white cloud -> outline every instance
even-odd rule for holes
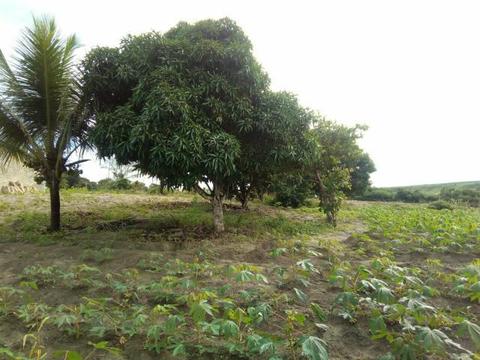
[[[274,88],[290,90],[298,95],[304,105],[317,109],[325,115],[346,124],[363,123],[371,126],[361,143],[375,160],[378,170],[372,178],[377,186],[443,182],[480,179],[479,153],[480,113],[480,52],[478,45],[480,3],[476,1],[409,0],[400,2],[387,0],[367,1],[199,1],[86,1],[76,4],[66,1],[4,1],[0,3],[0,32],[9,35],[0,37],[0,48],[11,49],[20,29],[28,23],[32,12],[36,14],[47,13],[55,16],[64,33],[77,33],[85,46],[83,52],[96,45],[116,45],[124,35],[152,30],[165,31],[178,22],[230,16],[242,26],[252,41],[258,58],[270,75]],[[103,175],[97,166],[89,165],[85,174],[97,179]]]

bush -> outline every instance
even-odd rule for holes
[[[133,182],[126,178],[119,178],[113,179],[107,178],[99,181],[96,185],[94,189],[96,190],[111,191],[109,190],[118,191],[126,190],[136,192],[145,192],[149,190],[146,185],[142,182],[138,181],[133,181]]]
[[[393,191],[385,189],[370,189],[362,196],[357,198],[360,200],[375,201],[394,201],[395,195]]]
[[[112,190],[113,188],[113,184],[114,180],[110,178],[106,178],[98,181],[97,185],[97,189],[100,190]]]
[[[396,201],[409,203],[413,203],[430,202],[438,200],[438,196],[425,194],[418,190],[412,191],[413,190],[401,189],[397,190],[391,189],[378,189],[372,188],[367,191],[364,195],[355,198],[359,200],[378,201]]]
[[[87,188],[97,185],[88,179],[81,176],[83,172],[77,168],[73,168],[75,169],[70,169],[63,174],[60,184],[61,189],[80,188]]]
[[[304,179],[302,175],[293,175],[278,176],[271,185],[271,190],[274,194],[272,204],[276,205],[278,204],[285,207],[297,208],[307,203],[307,200],[312,194],[309,182]]]
[[[115,179],[106,178],[99,181],[97,185],[97,189],[100,190],[129,190],[133,187],[131,181],[125,178]]]
[[[449,210],[453,210],[453,208],[454,208],[452,204],[444,200],[438,200],[429,204],[428,208],[438,210],[448,209]]]
[[[146,185],[142,182],[138,181],[135,181],[131,183],[130,188],[132,191],[141,192],[146,192],[148,189]]]
[[[472,207],[480,207],[480,191],[472,189],[461,189],[447,188],[443,188],[440,194],[440,198],[443,200],[460,202]]]
[[[148,188],[148,192],[151,194],[165,194],[165,193],[167,190],[167,188],[161,184],[156,184],[152,183]]]
[[[417,190],[413,191],[409,190],[405,190],[401,189],[403,190],[398,190],[398,191],[395,196],[395,200],[397,201],[411,203],[417,203],[422,202],[424,201],[424,197],[422,193],[421,192]]]

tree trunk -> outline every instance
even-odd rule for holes
[[[241,200],[241,208],[244,210],[248,210],[248,204],[249,200],[248,197],[246,197]]]
[[[240,186],[240,190],[239,192],[238,199],[241,203],[241,207],[243,210],[247,210],[248,209],[248,205],[251,187],[252,186],[248,186],[244,183],[243,182]]]
[[[223,187],[219,182],[215,182],[213,186],[214,186],[214,190],[212,202],[213,208],[213,219],[214,229],[215,233],[221,233],[225,230],[224,226],[223,207],[223,202],[224,198]]]
[[[337,225],[336,217],[334,213],[329,211],[326,215],[327,215],[327,221],[332,225],[334,226],[332,227],[336,227]]]
[[[51,207],[50,222],[50,231],[58,231],[60,228],[60,194],[59,192],[60,182],[57,176],[53,175],[51,179],[51,183],[49,188],[50,192],[50,203]]]
[[[321,178],[321,175],[320,170],[316,169],[318,170],[315,171],[318,185],[319,189],[319,198],[322,199],[325,195],[326,191],[325,187]]]
[[[319,190],[319,195],[320,205],[324,204],[324,207],[326,202],[326,198],[328,195],[325,186],[321,178],[321,175],[320,170],[317,169],[315,172]],[[326,214],[327,218],[327,222],[336,227],[336,214],[331,211],[323,209]]]

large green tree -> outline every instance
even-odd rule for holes
[[[8,64],[4,55],[0,50],[0,158],[4,164],[15,158],[36,171],[39,178],[45,180],[50,192],[51,214],[50,228],[57,231],[60,227],[60,195],[59,190],[62,174],[70,167],[77,165],[78,161],[69,163],[69,159],[76,150],[86,145],[88,121],[84,115],[82,98],[74,64],[74,52],[78,46],[77,37],[71,36],[63,39],[58,32],[55,22],[51,17],[33,18],[33,26],[25,30],[16,52],[12,68]]]
[[[262,98],[268,90],[269,80],[252,54],[252,45],[241,29],[230,19],[200,21],[194,24],[181,23],[165,34],[151,33],[124,39],[119,48],[95,48],[87,57],[84,63],[84,77],[92,111],[96,124],[91,136],[102,157],[115,157],[120,164],[133,163],[141,172],[154,176],[171,185],[194,189],[213,203],[214,227],[218,233],[224,230],[222,203],[238,177],[238,172],[243,165],[242,156],[255,138],[259,123],[257,114],[262,102]]]

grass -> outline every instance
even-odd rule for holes
[[[336,230],[327,225],[317,208],[283,209],[254,202],[249,211],[240,210],[235,203],[227,204],[225,212],[226,234],[214,236],[209,205],[193,194],[177,193],[166,195],[93,193],[68,191],[62,193],[64,229],[57,235],[46,232],[48,199],[45,194],[0,196],[0,205],[7,210],[0,217],[0,359],[70,358],[75,359],[149,359],[174,357],[200,359],[327,359],[418,359],[475,358],[480,345],[480,329],[477,325],[480,314],[480,213],[479,209],[457,208],[453,211],[428,209],[426,205],[347,203],[341,213]]]

